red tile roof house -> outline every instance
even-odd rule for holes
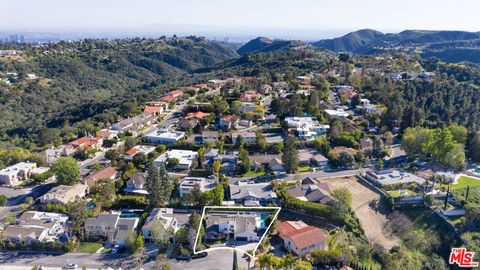
[[[103,142],[103,138],[99,137],[88,137],[86,136],[70,142],[69,141],[68,145],[74,148],[82,147],[87,148],[99,148],[101,147]]]
[[[99,181],[105,179],[115,180],[120,172],[114,167],[106,167],[97,172],[94,173],[83,179],[83,182],[87,184],[89,187],[93,186]]]
[[[210,113],[198,112],[193,112],[189,113],[183,118],[187,120],[192,119],[196,119],[200,120],[206,118],[209,114]]]
[[[181,90],[177,89],[175,90],[173,90],[168,93],[168,95],[172,97],[177,98],[183,95],[185,93]]]
[[[327,249],[326,240],[327,237],[325,233],[322,229],[313,226],[309,226],[302,221],[286,221],[279,224],[277,231],[280,237],[284,243],[284,247],[289,251],[300,257],[304,257],[312,251],[320,249]]]
[[[161,101],[169,103],[175,103],[177,100],[178,99],[172,96],[165,96],[159,99],[159,101]]]
[[[144,113],[147,113],[152,115],[157,116],[163,113],[164,109],[162,106],[146,106],[144,109]]]
[[[240,101],[244,102],[248,102],[253,101],[260,97],[261,95],[256,92],[252,90],[251,90],[244,92],[240,97]]]
[[[235,115],[227,115],[221,118],[220,119],[219,124],[220,128],[227,130],[234,128],[238,123],[239,121],[239,117]]]

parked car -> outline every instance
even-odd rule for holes
[[[211,175],[206,178],[210,179],[215,179],[215,175]]]
[[[68,270],[71,269],[78,269],[78,265],[73,263],[69,263],[62,268]]]
[[[111,250],[111,253],[114,254],[119,254],[124,252],[125,250],[125,248],[124,247],[119,245],[115,245]]]
[[[202,258],[206,257],[208,254],[207,252],[200,252],[195,254],[193,253],[190,255],[191,259],[195,259]]]

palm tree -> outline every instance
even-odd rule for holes
[[[251,254],[254,252],[250,251],[247,251],[247,253],[243,253],[245,254],[241,257],[244,258],[248,263],[248,269],[250,269],[250,264],[252,260],[252,257],[247,254]]]
[[[258,261],[261,269],[265,269],[266,268],[270,270],[273,270],[273,254],[269,254],[271,253],[267,254],[266,254],[259,257]]]

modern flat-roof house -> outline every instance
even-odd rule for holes
[[[127,238],[129,234],[136,230],[139,223],[139,218],[135,217],[122,217],[120,212],[111,212],[109,213],[102,213],[97,216],[92,218],[88,218],[85,223],[85,233],[86,237],[101,237],[105,238],[109,242],[115,244],[124,245]]]
[[[142,228],[142,232],[143,236],[146,241],[153,241],[155,236],[152,232],[152,228],[157,229],[155,230],[160,230],[159,233],[166,234],[172,237],[173,235],[180,227],[179,223],[175,217],[173,213],[173,208],[155,208],[151,212]]]
[[[329,119],[340,119],[348,117],[350,114],[347,112],[341,109],[333,110],[329,109],[325,109],[327,110],[324,110],[326,114]]]
[[[30,244],[34,242],[53,242],[58,241],[61,236],[65,234],[66,230],[66,224],[69,217],[65,214],[64,214],[32,211],[25,211],[19,218],[17,224],[7,226],[4,231],[4,237],[13,242],[18,242],[22,241],[27,244]]]
[[[183,150],[173,149],[166,152],[161,155],[156,159],[154,161],[155,166],[160,167],[162,163],[166,163],[173,158],[175,158],[179,161],[177,165],[176,165],[174,169],[183,170],[188,170],[196,159],[198,155],[198,153],[194,151],[187,150]]]
[[[155,148],[154,146],[142,145],[138,145],[126,151],[126,155],[125,155],[124,159],[128,161],[133,160],[133,158],[136,154],[141,153],[147,155],[155,150]]]
[[[256,206],[265,205],[270,203],[274,203],[277,201],[277,197],[276,193],[272,190],[272,186],[268,183],[251,184],[240,182],[234,184],[230,184],[230,197],[235,203],[242,204],[246,206]]]
[[[285,221],[280,223],[277,230],[285,248],[289,251],[300,257],[305,257],[309,253],[314,250],[323,249],[327,249],[326,241],[327,237],[326,233],[319,228],[313,226],[309,226],[302,221]]]
[[[118,177],[119,173],[118,169],[114,167],[109,166],[102,169],[88,176],[82,180],[85,183],[90,187],[95,185],[98,181],[107,179],[111,180],[115,180]]]
[[[0,184],[11,186],[16,186],[20,184],[25,180],[29,179],[31,175],[32,170],[36,169],[38,164],[31,162],[21,162],[1,170],[0,171]]]
[[[158,144],[172,145],[174,144],[185,137],[185,132],[178,131],[164,130],[156,130],[146,135],[147,140],[149,143]]]
[[[84,198],[89,191],[88,185],[81,183],[79,183],[72,186],[62,185],[57,186],[53,188],[41,197],[40,201],[43,203],[53,203],[62,205],[66,205],[67,203],[75,201],[75,199],[80,198]]]
[[[186,194],[190,192],[197,184],[202,192],[203,192],[211,190],[216,187],[216,182],[213,180],[200,177],[184,177],[181,183],[180,184],[179,189],[180,197],[182,197]]]
[[[130,194],[141,195],[148,195],[148,191],[146,189],[146,181],[148,174],[145,172],[137,172],[132,175],[126,183],[126,187],[124,189],[125,192]]]
[[[315,139],[326,135],[331,126],[327,125],[323,125],[314,119],[316,118],[308,117],[286,117],[285,121],[290,129],[295,132],[299,139],[309,141],[315,140]]]
[[[427,181],[425,179],[399,169],[390,169],[392,170],[374,171],[369,171],[365,173],[365,177],[369,180],[383,186],[388,185],[403,184],[412,183],[423,184]]]
[[[257,233],[257,224],[260,218],[258,215],[245,213],[212,213],[206,215],[206,238],[211,240],[222,239],[228,239],[233,238],[237,241],[246,241],[250,242],[259,241],[260,238]]]

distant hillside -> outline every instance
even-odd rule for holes
[[[445,61],[452,62],[468,61],[478,63],[480,58],[480,32],[451,31],[436,31],[414,30],[406,30],[399,33],[385,34],[369,29],[363,29],[338,38],[323,40],[313,43],[314,46],[321,47],[337,52],[348,52],[362,54],[372,54],[390,51],[413,51],[418,52],[424,56],[435,56]]]
[[[304,43],[299,41],[285,40],[272,40],[265,37],[258,37],[248,42],[237,50],[237,54],[243,55],[248,53],[263,52],[269,52],[290,49],[299,46],[304,45]]]
[[[369,44],[379,38],[383,37],[385,35],[382,33],[374,30],[368,29],[365,29],[350,33],[342,37],[331,39],[323,40],[313,43],[314,46],[321,47],[337,52],[353,52],[360,48]]]
[[[119,105],[126,101],[136,101],[156,95],[172,86],[171,83],[194,79],[185,75],[196,69],[212,66],[238,56],[234,49],[227,44],[206,40],[202,38],[189,38],[157,39],[133,39],[109,41],[105,40],[88,40],[71,43],[62,42],[45,46],[41,48],[26,46],[17,48],[25,52],[18,61],[0,57],[0,78],[5,77],[7,73],[18,73],[12,85],[0,84],[0,132],[7,131],[11,134],[20,134],[31,133],[45,126],[58,127],[75,123],[106,111],[112,112],[102,122],[111,122],[112,116],[118,112]],[[32,81],[25,77],[29,73],[33,73],[40,78]]]

